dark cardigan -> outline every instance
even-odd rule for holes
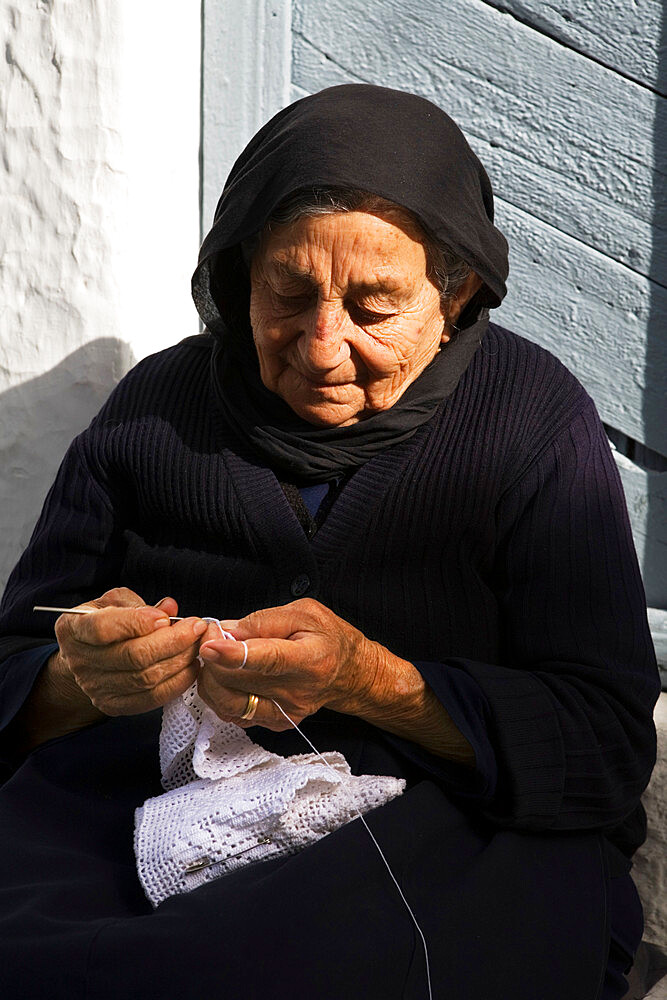
[[[305,724],[316,746],[343,748],[355,771],[404,774],[411,788],[395,807],[378,810],[378,829],[400,868],[401,842],[446,843],[472,879],[452,886],[452,871],[430,861],[412,886],[423,917],[438,941],[445,928],[455,953],[436,949],[435,978],[473,990],[451,995],[551,997],[543,981],[555,958],[550,950],[525,992],[518,991],[498,942],[506,937],[514,959],[523,921],[571,949],[574,926],[581,941],[554,979],[553,998],[568,995],[568,975],[599,977],[608,948],[603,872],[617,874],[645,834],[640,798],[655,758],[652,710],[659,688],[639,575],[617,471],[593,405],[581,386],[550,354],[493,325],[454,393],[412,439],[373,458],[349,479],[314,537],[308,540],[274,474],[242,449],[224,425],[210,390],[211,339],[204,334],[143,361],[124,379],[90,427],[72,443],[34,534],[6,590],[0,622],[5,669],[0,688],[0,722],[6,725],[25,698],[53,640],[46,618],[31,614],[33,604],[71,605],[123,584],[153,603],[168,593],[178,599],[181,613],[233,617],[305,596],[314,597],[419,668],[464,733],[471,734],[481,761],[477,771],[461,769],[354,719],[323,711]],[[77,793],[81,801],[101,786],[92,768],[111,753],[120,765],[133,745],[132,775],[108,777],[104,809],[117,796],[112,826],[157,789],[154,758],[157,720],[152,716],[111,722],[42,747],[15,773],[24,797],[39,793],[46,773],[71,774],[72,755],[89,771]],[[343,994],[348,979],[328,979],[314,957],[304,972],[304,997],[424,995],[418,955],[396,956],[409,971],[402,994],[392,972],[385,986],[362,987],[361,965],[345,952],[345,973],[361,992]],[[124,925],[145,907],[133,886],[119,911],[116,901],[84,915],[91,933],[113,918],[114,947],[98,953],[99,975],[113,976],[114,956],[124,954]],[[368,862],[368,846],[347,830],[327,838],[312,872],[335,863],[335,843],[353,868],[357,849]],[[494,935],[495,986],[474,979],[478,962],[462,945],[471,933],[482,950]],[[272,734],[256,729],[252,736],[283,753],[305,752],[295,733]],[[251,868],[253,881],[287,878],[286,868],[270,864]],[[337,907],[357,904],[326,886],[333,926]],[[525,876],[540,896],[511,904]],[[399,907],[391,934],[413,939]],[[378,875],[380,910],[392,890]],[[219,891],[249,891],[230,876]],[[292,994],[249,992],[241,974],[237,985],[248,997]],[[373,907],[373,887],[364,881],[365,903]],[[313,865],[308,851],[291,865]],[[123,879],[134,878],[126,858]],[[90,813],[87,830],[101,821]]]

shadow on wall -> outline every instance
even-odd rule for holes
[[[35,378],[9,389],[0,396],[0,454],[2,458],[2,474],[0,478],[0,513],[2,532],[0,548],[0,589],[4,588],[8,575],[28,542],[45,497],[69,443],[88,424],[119,380],[137,362],[130,346],[116,338],[102,338],[90,342],[73,352],[54,368]]]

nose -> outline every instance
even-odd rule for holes
[[[299,343],[302,356],[311,369],[315,371],[331,370],[348,358],[350,354],[347,338],[347,329],[349,321],[344,305],[340,303],[319,300],[311,309],[304,321]]]

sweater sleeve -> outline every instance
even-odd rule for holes
[[[655,758],[655,734],[651,712],[659,691],[659,680],[647,623],[644,594],[619,477],[603,428],[591,403],[544,449],[502,498],[497,509],[498,544],[495,585],[501,611],[503,652],[500,665],[452,659],[448,664],[472,677],[484,695],[489,738],[498,764],[495,794],[480,807],[502,824],[519,828],[575,830],[614,827],[633,811],[648,781]]]
[[[113,503],[105,481],[104,471],[95,454],[95,431],[93,426],[75,439],[65,456],[55,481],[48,495],[29,544],[9,579],[0,608],[0,728],[5,727],[19,710],[53,647],[54,640],[53,627],[56,615],[31,611],[34,605],[72,606],[97,596],[118,583],[116,576],[118,563],[118,527]]]

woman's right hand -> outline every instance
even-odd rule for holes
[[[26,750],[48,739],[83,728],[108,716],[139,714],[161,706],[181,694],[195,681],[199,668],[197,657],[200,637],[207,629],[207,623],[194,617],[170,625],[169,616],[178,613],[176,601],[166,597],[155,607],[146,605],[139,595],[125,588],[117,588],[80,607],[94,607],[96,611],[87,615],[61,615],[54,626],[59,649],[48,661],[18,719],[22,737],[19,741]]]
[[[200,637],[209,626],[196,616],[171,624],[168,616],[177,614],[178,608],[174,599],[165,598],[155,607],[146,605],[138,595],[125,588],[117,588],[82,606],[99,609],[88,615],[61,615],[54,626],[59,647],[56,669],[64,676],[71,678],[97,711],[109,716],[139,714],[161,706],[186,690],[196,679],[198,668],[197,656]]]

